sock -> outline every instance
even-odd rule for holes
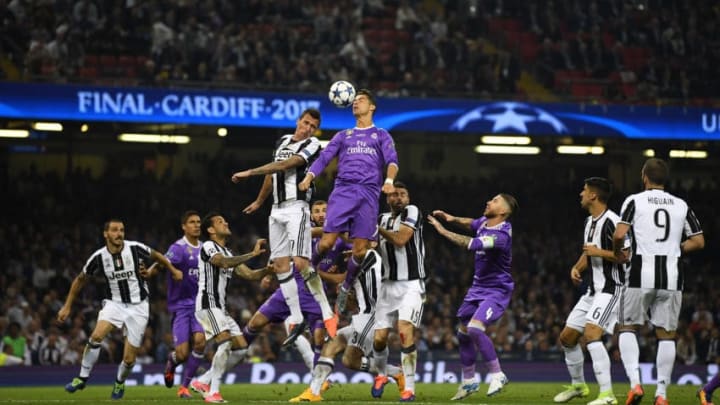
[[[227,361],[225,371],[231,370],[245,358],[248,350],[247,348],[241,348],[239,349],[231,349],[229,352]]]
[[[322,347],[314,347],[313,350],[313,368],[317,363],[319,359],[321,356]]]
[[[370,368],[374,368],[374,365],[372,361],[369,357],[365,356],[364,355],[361,359],[361,364],[359,370],[360,371],[371,372],[371,374],[375,375],[378,373],[372,373]]]
[[[117,373],[116,380],[119,383],[124,383],[132,369],[134,365],[134,363],[128,364],[123,361],[120,362]]]
[[[258,335],[258,332],[252,329],[247,325],[245,326],[244,326],[242,330],[242,334],[247,342],[248,346],[253,342]]]
[[[310,344],[310,343],[305,336],[300,336],[295,340],[294,344],[298,351],[301,355],[305,364],[312,373],[314,363],[314,353]]]
[[[198,381],[204,384],[210,384],[212,376],[214,370],[211,363],[210,367],[207,371],[197,378]]]
[[[715,374],[709,382],[704,386],[703,385],[703,389],[708,395],[712,395],[712,394],[720,385],[720,374]]]
[[[630,382],[631,387],[641,384],[640,380],[639,361],[639,347],[635,333],[626,331],[619,334],[619,347],[622,361],[627,375]]]
[[[607,350],[601,341],[594,341],[587,344],[587,348],[592,360],[594,373],[599,386],[599,392],[601,393],[612,389],[610,370],[610,359]]]
[[[186,363],[183,373],[182,387],[188,387],[192,379],[195,375],[199,366],[204,358],[204,354],[192,351]]]
[[[501,372],[497,355],[493,344],[491,340],[483,330],[475,327],[468,327],[468,334],[484,359],[490,373],[497,373]]]
[[[290,313],[289,319],[291,324],[295,324],[296,325],[302,323],[303,317],[300,306],[298,288],[297,283],[293,275],[292,270],[289,271],[284,273],[277,273],[276,275],[286,303],[289,307]]]
[[[313,375],[310,386],[311,390],[314,395],[320,395],[322,385],[325,381],[334,368],[334,361],[332,358],[326,357],[321,356],[318,360],[318,362],[314,369]]]
[[[81,362],[81,368],[79,376],[81,379],[85,379],[89,378],[90,373],[95,364],[98,360],[100,352],[101,342],[96,342],[89,340],[84,350]]]
[[[326,252],[320,252],[319,249],[319,243],[313,243],[312,252],[310,261],[311,265],[313,268],[317,268],[321,260],[325,253]]]
[[[402,373],[403,371],[400,367],[393,365],[388,364],[386,367],[387,375],[392,376],[396,376]]]
[[[357,276],[358,271],[359,267],[359,264],[357,260],[353,255],[347,262],[347,267],[345,279],[342,285],[345,289],[349,291]]]
[[[212,361],[210,380],[210,393],[213,394],[219,392],[221,378],[225,371],[229,355],[230,348],[231,344],[229,340],[219,345],[216,351]]]
[[[416,347],[414,344],[406,348],[401,348],[401,365],[405,378],[405,389],[414,392],[415,388],[415,375],[417,359],[417,354]]]
[[[168,357],[168,359],[171,363],[174,369],[178,364],[177,357],[176,351],[172,351]]]
[[[676,356],[676,345],[674,340],[660,340],[658,344],[658,348],[656,360],[657,378],[657,387],[655,396],[662,396],[667,399],[667,387],[671,380],[670,380]]]
[[[457,336],[459,344],[460,357],[462,368],[463,383],[475,382],[477,351],[476,345],[468,334],[458,331]]]
[[[382,376],[387,375],[387,361],[389,353],[387,346],[386,346],[381,350],[376,349],[378,348],[373,347],[373,352],[375,368],[377,372],[377,374]]]
[[[316,271],[311,267],[305,267],[301,272],[307,288],[320,306],[323,320],[332,318],[334,314],[330,306],[321,280]]]
[[[578,344],[572,347],[568,347],[562,346],[565,354],[565,362],[570,375],[572,384],[585,384],[584,373],[584,357],[582,349]]]

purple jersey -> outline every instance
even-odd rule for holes
[[[325,254],[318,264],[316,269],[327,272],[334,265],[341,267],[343,260],[343,251],[352,250],[352,244],[344,241],[342,238],[338,237],[331,249],[327,252]],[[317,251],[317,244],[321,238],[313,238],[312,243],[312,248],[314,252]]]
[[[172,244],[165,255],[171,263],[183,273],[183,279],[179,282],[173,280],[169,271],[167,271],[167,299],[168,311],[173,312],[185,308],[195,308],[195,302],[198,290],[199,267],[198,263],[201,245],[194,246],[184,237]]]
[[[475,268],[473,282],[465,297],[465,301],[482,300],[489,296],[495,297],[508,305],[514,287],[514,283],[511,274],[512,255],[511,251],[512,243],[512,225],[508,222],[503,222],[491,227],[487,227],[487,217],[482,217],[471,222],[471,229],[475,232],[475,236],[468,245],[468,250],[475,251]]]
[[[319,158],[313,163],[308,171],[316,176],[321,173],[328,164],[336,157],[338,158],[338,171],[335,182],[335,186],[350,185],[357,185],[370,186],[379,196],[384,180],[386,166],[392,163],[398,164],[397,155],[392,137],[386,130],[374,126],[361,129],[357,128],[344,130],[336,133],[325,149],[320,154]]]

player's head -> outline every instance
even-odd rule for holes
[[[204,239],[221,239],[231,235],[231,232],[228,224],[219,212],[209,212],[202,220],[202,235]]]
[[[124,238],[125,231],[124,230],[124,224],[122,220],[115,218],[111,218],[105,222],[103,230],[103,236],[108,246],[118,247],[122,246]]]
[[[406,185],[399,181],[394,181],[394,191],[387,195],[387,202],[393,213],[398,213],[403,211],[406,206],[410,204],[410,200],[409,191]]]
[[[669,169],[666,162],[657,158],[650,158],[645,163],[642,169],[642,179],[646,189],[649,186],[665,186],[669,177]]]
[[[321,114],[319,110],[312,108],[308,108],[302,112],[296,122],[296,127],[295,136],[299,138],[307,138],[313,135],[320,125],[321,119]]]
[[[201,221],[200,216],[198,212],[193,210],[187,210],[181,217],[181,226],[186,237],[198,238],[201,233]]]
[[[361,89],[357,91],[354,101],[352,105],[353,115],[356,117],[365,115],[369,114],[372,116],[376,109],[376,102],[374,97],[371,91],[367,89]]]
[[[612,192],[612,187],[610,183],[607,179],[600,177],[591,177],[584,180],[584,187],[580,194],[581,198],[581,204],[582,208],[586,209],[596,202],[606,205]]]
[[[508,193],[500,193],[487,202],[483,215],[489,218],[501,217],[503,220],[507,219],[518,210],[519,207],[516,199]]]
[[[312,203],[311,209],[311,219],[316,226],[323,226],[326,219],[327,206],[327,202],[323,200],[317,200]]]

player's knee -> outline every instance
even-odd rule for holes
[[[578,340],[578,334],[572,330],[567,328],[563,329],[559,337],[560,344],[564,347],[573,347],[577,344]]]

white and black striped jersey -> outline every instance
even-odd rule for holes
[[[83,268],[82,272],[88,275],[102,274],[107,281],[105,294],[106,298],[119,303],[139,303],[148,298],[149,294],[145,280],[139,275],[139,264],[144,261],[146,267],[150,265],[149,261],[152,249],[144,244],[139,242],[125,240],[121,252],[114,254],[109,252],[107,247],[100,248],[90,256]]]
[[[588,257],[588,266],[590,278],[588,289],[591,295],[600,292],[614,294],[617,288],[624,286],[625,280],[625,265],[611,262],[600,257]],[[613,251],[613,236],[618,222],[620,218],[617,214],[607,208],[603,213],[596,218],[588,216],[585,222],[584,233],[584,245],[594,245],[601,249]],[[626,240],[625,248],[630,248],[629,236]]]
[[[689,237],[703,232],[695,215],[684,200],[660,189],[650,189],[628,196],[624,202],[622,208],[621,222],[630,225],[633,233],[633,255],[628,283],[628,287],[673,290],[683,290],[683,276],[679,259],[681,255],[680,245],[684,236]]]
[[[416,205],[409,205],[394,218],[391,212],[382,213],[379,217],[378,226],[392,232],[398,232],[402,224],[411,227],[414,231],[413,235],[404,247],[396,247],[389,241],[381,237],[378,248],[383,260],[383,280],[409,280],[424,279],[426,274],[424,264],[425,251],[423,235],[423,219],[420,211]]]
[[[213,308],[219,308],[225,311],[226,305],[226,294],[227,286],[234,272],[234,268],[222,268],[214,265],[209,261],[215,254],[220,254],[226,257],[233,257],[233,253],[228,249],[211,240],[203,242],[200,253],[198,291],[196,299],[196,311]]]
[[[292,141],[293,135],[289,134],[280,138],[276,144],[275,150],[273,154],[273,160],[276,162],[286,160],[295,155],[302,157],[305,161],[305,164],[298,167],[294,167],[284,171],[277,172],[272,174],[273,182],[273,201],[275,205],[286,201],[303,200],[309,202],[312,197],[313,187],[304,192],[300,191],[297,186],[304,178],[307,170],[315,159],[319,156],[321,146],[318,139],[314,137],[310,137],[300,141]]]
[[[370,313],[374,312],[382,279],[382,261],[380,256],[375,250],[368,250],[369,254],[363,262],[358,276],[353,284],[358,305],[358,313]]]

